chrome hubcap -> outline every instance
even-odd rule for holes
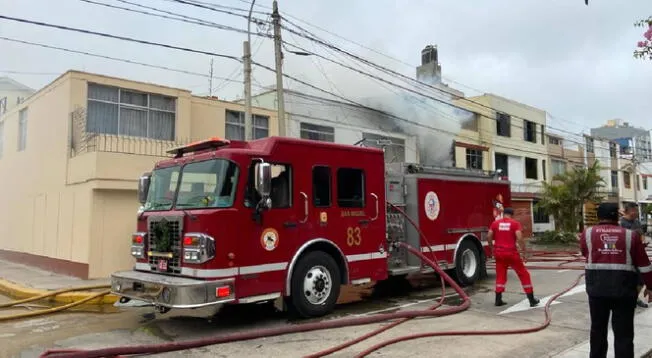
[[[308,271],[304,278],[303,291],[306,298],[311,304],[316,305],[322,304],[327,300],[331,293],[332,285],[331,274],[327,269],[322,266],[315,266]]]

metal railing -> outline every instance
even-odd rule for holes
[[[70,146],[70,156],[73,157],[86,153],[95,152],[102,152],[119,153],[148,156],[169,157],[170,155],[166,152],[171,148],[183,145],[189,143],[189,140],[178,140],[171,141],[140,137],[126,136],[114,134],[100,133],[92,133],[86,131],[86,109],[80,106],[71,113],[71,131],[69,140]]]

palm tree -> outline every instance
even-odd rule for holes
[[[556,223],[561,231],[570,232],[576,232],[578,225],[581,232],[584,227],[583,223],[584,205],[587,202],[599,202],[602,198],[598,190],[604,186],[604,181],[600,175],[600,167],[597,161],[592,165],[585,168],[575,168],[571,171],[568,171],[553,178],[553,184],[543,183],[543,190],[541,199],[537,205],[545,211],[554,217]]]

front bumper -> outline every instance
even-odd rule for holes
[[[115,295],[141,301],[147,302],[157,306],[172,308],[197,308],[235,301],[234,286],[234,279],[225,279],[213,281],[202,280],[136,271],[121,271],[111,275],[111,293]]]

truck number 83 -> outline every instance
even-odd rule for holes
[[[350,246],[359,246],[361,243],[362,239],[361,235],[361,231],[359,227],[348,227],[347,230],[347,245]]]

